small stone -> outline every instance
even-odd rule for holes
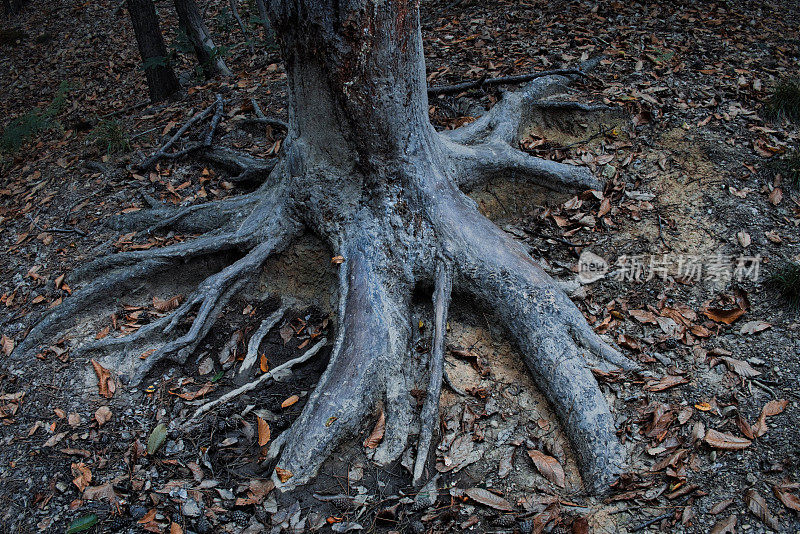
[[[199,505],[193,499],[189,499],[184,502],[182,506],[182,511],[185,516],[190,517],[198,517],[202,514]]]

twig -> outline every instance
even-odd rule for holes
[[[215,107],[214,105],[208,107],[203,111],[196,114],[183,125],[170,139],[149,158],[138,166],[140,170],[148,170],[158,162],[161,158],[170,157],[166,152],[192,125],[208,116]]]
[[[239,370],[239,374],[243,374],[250,370],[257,358],[259,345],[263,339],[269,332],[282,318],[288,309],[282,305],[278,310],[262,321],[261,325],[251,337],[248,343],[247,354]]]
[[[688,495],[680,502],[673,505],[671,511],[660,515],[642,523],[633,528],[632,532],[640,531],[664,519],[667,519],[674,515],[676,509],[682,506],[684,506],[693,495]]]
[[[472,89],[484,88],[497,85],[524,83],[541,77],[559,75],[566,76],[570,75],[577,76],[589,76],[583,70],[575,69],[558,69],[554,70],[526,74],[492,78],[488,78],[446,86],[432,87],[428,88],[428,96],[434,96],[448,94],[455,94]]]
[[[287,370],[306,361],[315,355],[327,343],[327,339],[324,338],[299,357],[288,361],[283,364],[260,376],[255,380],[227,393],[219,398],[215,400],[205,404],[197,409],[187,423],[196,419],[201,415],[219,405],[256,388],[262,383],[266,381],[285,370]]]

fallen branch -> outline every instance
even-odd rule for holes
[[[327,339],[323,339],[316,344],[302,355],[283,364],[260,376],[255,380],[227,393],[219,398],[204,405],[197,409],[187,423],[196,419],[201,415],[209,411],[219,405],[256,388],[262,383],[266,381],[285,370],[287,370],[306,361],[315,355],[327,343]]]
[[[207,147],[211,146],[216,129],[222,117],[224,109],[224,103],[221,95],[217,93],[216,98],[216,110],[211,122],[209,130],[204,140],[203,146]]]
[[[483,78],[478,80],[445,86],[431,87],[427,91],[429,96],[434,96],[448,94],[455,94],[474,89],[484,89],[488,87],[499,85],[510,84],[525,83],[540,77],[559,75],[564,76],[588,76],[588,74],[582,70],[576,69],[557,69],[553,70],[538,72],[528,74],[491,78]]]
[[[138,166],[140,170],[148,170],[151,168],[161,159],[168,156],[166,152],[184,133],[196,123],[206,117],[215,109],[215,105],[213,105],[196,114],[183,125],[172,137],[149,158],[147,159]]]

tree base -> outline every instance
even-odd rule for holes
[[[537,79],[520,92],[509,95],[483,118],[459,130],[438,134],[429,127],[390,159],[366,161],[353,154],[330,154],[289,133],[282,158],[259,189],[250,194],[183,209],[170,214],[155,210],[156,226],[203,234],[195,239],[159,249],[121,253],[94,261],[75,275],[88,283],[38,324],[14,352],[22,356],[62,328],[65,321],[115,290],[128,288],[139,279],[179,267],[184,260],[233,251],[241,254],[237,260],[201,282],[194,293],[173,312],[124,338],[106,338],[81,348],[113,355],[116,370],[130,369],[133,382],[140,382],[156,364],[166,359],[182,365],[198,347],[228,301],[277,253],[307,230],[321,237],[342,261],[338,268],[339,327],[330,362],[299,418],[272,442],[268,456],[276,462],[275,485],[286,490],[309,481],[332,451],[345,440],[356,438],[367,418],[383,411],[386,430],[372,460],[383,465],[397,460],[410,444],[409,428],[417,417],[420,423],[413,480],[418,487],[430,478],[428,456],[438,423],[438,403],[442,385],[445,327],[451,291],[472,298],[494,312],[520,350],[537,386],[553,405],[573,446],[587,490],[597,492],[609,487],[623,467],[623,456],[610,411],[590,369],[631,369],[636,366],[595,335],[573,303],[516,242],[479,213],[475,203],[461,191],[502,174],[558,189],[580,190],[600,187],[598,182],[587,170],[527,156],[511,146],[529,105],[569,80],[555,76]],[[418,286],[433,287],[434,335],[432,352],[422,361],[411,347],[410,301]],[[417,383],[425,384],[426,396],[419,415],[411,391]],[[152,229],[153,219],[136,215]]]

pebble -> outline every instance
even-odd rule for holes
[[[192,517],[196,517],[200,516],[201,512],[200,508],[196,502],[192,499],[188,499],[183,503],[182,507],[182,511],[185,516]]]

